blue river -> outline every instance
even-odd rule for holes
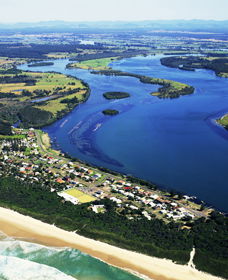
[[[105,167],[123,173],[132,175],[150,181],[168,189],[172,189],[194,196],[223,211],[228,212],[228,174],[227,170],[228,162],[228,131],[215,124],[215,119],[228,111],[228,79],[217,77],[213,71],[207,70],[186,71],[165,67],[160,64],[161,55],[156,56],[138,57],[119,60],[111,64],[113,69],[155,77],[169,79],[186,83],[195,87],[194,94],[174,99],[160,99],[149,94],[159,89],[157,85],[142,84],[137,78],[97,75],[91,74],[88,70],[76,69],[65,69],[68,59],[56,60],[53,66],[36,67],[36,71],[55,71],[77,77],[88,83],[91,89],[91,95],[88,101],[78,106],[66,117],[43,129],[50,134],[56,148],[60,149],[74,157],[95,165]],[[119,100],[107,100],[103,97],[103,93],[108,91],[120,91],[129,92],[132,97]],[[120,114],[115,116],[106,116],[101,112],[105,109],[114,109],[119,110]],[[25,70],[31,70],[25,64],[18,68]]]

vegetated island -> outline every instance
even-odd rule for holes
[[[226,129],[228,130],[228,114],[225,115],[221,117],[221,118],[217,120],[217,123],[221,125]]]
[[[158,89],[158,92],[154,92],[150,94],[161,98],[177,98],[181,96],[181,95],[185,95],[192,94],[194,91],[194,87],[178,82],[170,80],[157,78],[154,78],[142,75],[115,70],[109,69],[111,70],[107,70],[93,71],[90,73],[94,74],[98,74],[110,76],[114,75],[117,76],[125,76],[134,77],[140,80],[141,83],[156,84],[161,85],[162,87]]]
[[[196,69],[203,69],[201,68],[213,70],[216,74],[217,76],[224,77],[228,78],[228,56],[227,58],[224,54],[224,57],[217,57],[215,53],[213,57],[211,53],[210,56],[179,56],[165,57],[160,59],[162,65],[174,68],[178,68],[182,70],[194,71]]]
[[[119,111],[114,109],[108,109],[104,110],[101,112],[105,115],[115,115],[119,114]]]
[[[46,66],[50,66],[54,65],[54,62],[38,62],[36,63],[28,64],[28,67],[35,67]]]
[[[169,259],[181,264],[187,264],[193,247],[195,247],[194,265],[199,269],[219,276],[226,277],[228,270],[226,254],[228,249],[224,245],[227,239],[227,232],[228,218],[224,215],[195,202],[190,198],[179,193],[158,190],[157,186],[134,177],[126,176],[100,168],[96,168],[63,156],[57,151],[51,149],[44,133],[39,130],[29,129],[18,129],[14,128],[10,136],[0,136],[0,206],[9,208],[47,223],[54,224],[58,227],[87,237],[106,242],[112,245],[152,256]],[[167,275],[166,271],[160,270],[155,279],[161,279],[158,274]],[[176,277],[171,279],[184,279],[180,272]],[[86,247],[79,242],[77,249],[82,249]],[[213,279],[211,275],[205,278],[195,277],[195,279]],[[191,273],[198,273],[194,269]],[[93,183],[93,190],[90,189]],[[191,280],[190,275],[187,279]]]
[[[122,99],[130,97],[130,94],[125,92],[107,92],[102,95],[105,97],[105,98],[110,100],[111,99]]]
[[[89,97],[90,91],[89,86],[81,80],[72,77],[57,73],[47,73],[27,72],[14,69],[2,71],[0,78],[0,121],[6,121],[10,124],[14,124],[20,120],[21,121],[20,125],[23,127],[41,127],[52,123],[71,111],[76,106],[80,103],[85,101]]]
[[[100,70],[104,70],[111,69],[108,65],[115,60],[119,58],[117,57],[110,57],[106,58],[102,58],[87,60],[75,63],[71,63],[67,64],[66,68],[72,68],[87,69]]]
[[[161,98],[176,98],[182,95],[190,94],[194,92],[194,88],[188,85],[178,82],[164,79],[148,77],[147,76],[114,70],[110,67],[107,66],[113,61],[122,58],[120,57],[111,57],[107,58],[100,58],[92,60],[88,60],[77,63],[71,63],[66,66],[68,68],[76,68],[87,69],[92,70],[91,73],[96,74],[110,75],[123,76],[129,76],[137,78],[143,83],[158,84],[163,86],[158,91],[151,94]],[[111,99],[113,98],[108,98]]]

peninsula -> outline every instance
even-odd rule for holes
[[[217,123],[221,125],[226,129],[228,130],[228,114],[225,114],[224,116],[217,120]]]
[[[158,92],[154,92],[150,94],[156,96],[159,98],[177,98],[183,95],[186,95],[194,93],[194,87],[178,82],[170,80],[158,78],[154,78],[142,75],[115,70],[101,70],[99,71],[94,71],[90,72],[93,74],[97,74],[110,76],[114,75],[115,76],[127,76],[136,78],[140,80],[140,82],[150,84],[157,84],[162,86],[163,87],[159,88]]]
[[[20,120],[24,127],[41,127],[50,124],[63,116],[72,110],[76,106],[87,99],[90,93],[90,90],[87,84],[80,80],[73,77],[66,76],[62,74],[56,73],[23,72],[19,70],[14,69],[10,71],[12,72],[6,71],[0,77],[0,105],[1,109],[0,116],[0,120],[8,121],[11,125],[19,120]]]
[[[208,69],[213,70],[216,74],[218,76],[227,78],[228,76],[228,59],[227,54],[215,54],[211,53],[206,56],[177,56],[167,57],[161,58],[161,64],[170,67],[174,68],[178,68],[182,70],[186,70],[193,71],[196,69]]]

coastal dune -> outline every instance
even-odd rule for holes
[[[22,238],[31,242],[35,242],[50,246],[69,247],[77,249],[92,256],[100,259],[109,264],[144,275],[154,280],[219,280],[220,278],[201,272],[190,266],[185,265],[185,266],[176,264],[169,260],[152,257],[123,249],[101,242],[81,236],[73,232],[69,232],[56,227],[56,226],[47,224],[28,216],[25,216],[14,211],[0,207],[0,231],[1,231],[10,236],[18,238]]]

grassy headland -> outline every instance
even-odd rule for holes
[[[169,67],[178,68],[182,70],[187,70],[194,71],[194,69],[198,69],[203,68],[212,70],[215,72],[217,76],[224,77],[228,77],[228,57],[224,56],[225,57],[207,56],[174,56],[172,57],[167,57],[161,58],[161,64]]]
[[[83,61],[76,63],[71,63],[67,65],[67,68],[74,68],[87,69],[100,70],[104,70],[111,69],[108,65],[116,59],[119,57],[107,57],[109,58],[105,58],[95,59]]]
[[[216,121],[220,124],[221,125],[226,129],[228,130],[228,114],[225,115]]]

